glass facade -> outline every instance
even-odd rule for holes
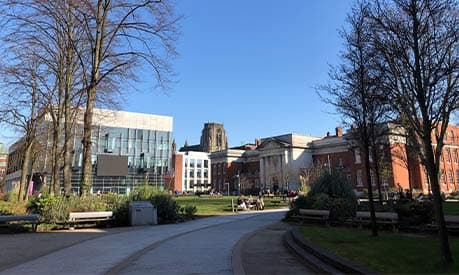
[[[110,192],[123,194],[128,193],[137,186],[147,183],[150,185],[163,189],[165,184],[164,179],[165,174],[168,173],[171,157],[172,133],[167,131],[163,131],[140,129],[96,126],[93,130],[92,135],[92,148],[93,184],[92,191],[95,193],[105,193]],[[128,162],[128,176],[96,176],[97,162],[97,156],[101,154],[121,156],[127,156]],[[72,165],[73,172],[72,177],[72,191],[76,193],[79,191],[79,187],[81,174],[83,151],[81,140],[81,135],[75,132]]]

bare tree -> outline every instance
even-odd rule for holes
[[[34,53],[32,49],[11,47],[10,49],[15,55],[16,63],[10,63],[10,65],[2,67],[1,74],[3,75],[2,88],[2,105],[0,108],[0,121],[6,124],[24,134],[24,136],[21,141],[22,167],[18,198],[19,201],[26,199],[26,190],[29,181],[28,174],[30,173],[33,154],[33,148],[35,144],[37,126],[44,114],[39,111],[43,104],[40,100],[40,83],[42,83],[41,75],[42,75],[40,63],[33,57]]]
[[[77,55],[84,74],[83,82],[85,87],[86,99],[84,119],[83,148],[83,167],[80,191],[82,195],[86,195],[92,186],[91,140],[93,120],[93,109],[99,91],[105,86],[114,89],[122,83],[128,80],[135,80],[135,70],[147,64],[156,78],[158,86],[166,88],[171,71],[168,60],[176,55],[174,46],[177,36],[176,26],[178,19],[174,14],[171,1],[146,0],[142,1],[126,0],[101,0],[95,1],[83,0],[74,5],[74,10],[78,18],[83,18],[81,23],[85,28],[85,39],[88,43],[86,48],[77,49]]]
[[[372,154],[371,148],[376,146],[375,142],[381,134],[380,126],[387,118],[386,114],[388,110],[385,100],[385,96],[378,84],[380,76],[373,68],[376,61],[372,43],[372,37],[370,23],[368,19],[370,10],[368,3],[361,1],[353,8],[347,19],[350,29],[340,32],[345,44],[345,49],[341,56],[342,63],[329,72],[332,83],[322,88],[328,95],[322,97],[324,101],[334,106],[343,117],[343,124],[353,126],[350,132],[351,138],[363,153],[366,179],[370,204],[372,235],[377,237],[377,230],[372,187],[370,154]]]
[[[452,262],[452,258],[443,213],[439,180],[439,164],[443,146],[443,140],[448,126],[451,113],[458,108],[459,98],[458,88],[459,72],[459,56],[458,52],[459,44],[459,11],[457,2],[450,0],[404,0],[390,1],[382,0],[376,2],[373,17],[375,25],[374,35],[377,49],[382,60],[379,67],[385,75],[384,83],[394,109],[398,111],[399,116],[404,118],[405,125],[415,136],[415,142],[420,146],[420,159],[426,168],[431,182],[437,223],[439,227],[439,235],[442,259],[446,262]]]

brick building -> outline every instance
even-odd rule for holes
[[[265,138],[258,140],[253,144],[228,149],[210,154],[210,158],[212,162],[212,182],[213,188],[220,191],[233,193],[239,190],[243,192],[267,189],[274,191],[282,191],[299,188],[302,181],[302,173],[315,167],[322,169],[339,169],[359,193],[366,189],[366,178],[364,166],[364,157],[348,133],[343,133],[342,128],[336,127],[334,135],[328,134],[322,138],[306,136],[297,134],[289,134]],[[401,128],[391,124],[386,124],[389,133],[380,141],[380,156],[378,161],[381,179],[381,191],[386,194],[392,190],[409,189],[416,193],[422,192],[426,194],[431,191],[425,170],[414,150],[409,148]],[[447,193],[458,191],[459,187],[459,127],[451,125],[448,129],[448,133],[444,140],[445,144],[440,166],[441,171],[440,182],[442,192]],[[370,177],[374,188],[376,188],[376,179],[375,174],[372,170]],[[374,163],[371,157],[370,162],[374,168]]]

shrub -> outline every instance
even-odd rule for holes
[[[159,223],[163,223],[174,222],[178,220],[180,207],[176,201],[174,200],[173,196],[167,193],[159,191],[159,190],[149,185],[145,185],[131,192],[131,201],[150,201],[157,208],[157,212],[158,218]]]
[[[297,213],[298,212],[297,210],[301,208],[306,209],[308,209],[312,207],[312,205],[314,202],[312,198],[309,196],[301,195],[296,199],[294,200],[291,206],[292,206],[292,210]]]
[[[434,218],[434,214],[433,203],[430,201],[419,201],[413,200],[415,201],[410,201],[403,203],[399,203],[395,206],[395,210],[398,214],[401,223],[407,225],[412,225],[416,226],[417,225],[428,224],[432,222]]]
[[[159,223],[164,223],[173,222],[177,221],[179,217],[178,213],[180,208],[178,204],[171,195],[167,194],[155,194],[150,200],[153,205],[156,206],[157,210],[158,218]]]
[[[129,224],[129,201],[150,201],[157,209],[158,219],[160,223],[169,222],[175,222],[179,217],[179,206],[170,194],[158,192],[156,189],[149,186],[144,186],[134,191],[130,196],[114,194],[92,195],[85,197],[72,196],[68,197],[45,195],[39,198],[32,199],[27,208],[34,213],[40,214],[42,222],[51,224],[66,223],[70,212],[110,211],[113,211],[114,217],[114,224],[120,226]],[[195,208],[188,208],[185,213],[192,215],[197,212]]]
[[[146,184],[136,189],[134,189],[134,190],[130,195],[132,201],[150,201],[152,197],[156,195],[157,194],[161,193],[158,189],[152,186]]]
[[[28,210],[34,213],[40,214],[40,218],[42,222],[52,224],[65,223],[67,220],[70,212],[81,212],[100,211],[113,210],[108,208],[105,202],[99,196],[91,196],[83,197],[73,196],[67,197],[59,196],[45,195],[41,197],[32,199],[27,206]]]
[[[314,181],[312,185],[311,190],[308,195],[314,196],[318,194],[323,193],[327,194],[330,198],[344,198],[349,199],[356,200],[356,196],[353,188],[351,184],[347,180],[347,179],[343,177],[339,171],[331,170],[331,172],[325,171]]]
[[[355,216],[356,211],[357,207],[356,201],[347,199],[337,198],[335,198],[330,201],[330,218],[332,221],[343,222],[347,220],[349,218]]]
[[[376,203],[375,201],[374,206],[376,212],[394,212],[394,205],[398,205],[396,204],[401,202],[399,201],[394,201],[390,200],[392,201],[388,201],[384,204]],[[370,206],[369,202],[360,202],[357,208],[358,208],[358,211],[370,211]]]
[[[14,191],[10,191],[6,193],[5,193],[3,197],[3,200],[9,202],[13,202],[18,200],[18,192]]]
[[[314,209],[325,210],[330,209],[330,198],[327,194],[323,193],[320,193],[313,196],[311,196],[311,198],[313,202],[311,208]]]
[[[330,220],[341,222],[352,216],[354,216],[357,208],[357,202],[353,187],[339,172],[335,171],[330,172],[324,171],[313,183],[311,190],[306,196],[299,196],[293,203],[292,210],[288,212],[286,216],[287,218],[297,213],[299,208],[330,210]]]
[[[112,211],[114,216],[113,224],[117,226],[124,226],[129,225],[129,197],[125,195],[120,195],[113,193],[109,193],[107,194],[103,194],[100,198],[104,201],[107,210]]]
[[[187,205],[180,207],[180,211],[185,217],[189,218],[193,218],[197,211],[197,210],[196,206],[190,205]]]
[[[31,201],[28,206],[29,211],[33,213],[40,214],[40,219],[42,222],[51,224],[62,223],[66,221],[68,217],[69,212],[69,205],[66,198],[58,196],[42,196],[41,198],[37,198]]]

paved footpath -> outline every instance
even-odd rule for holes
[[[233,249],[240,240],[256,231],[279,222],[284,215],[285,211],[263,211],[234,215],[206,218],[200,219],[185,223],[147,227],[121,232],[87,240],[42,256],[22,264],[3,270],[2,274],[132,274],[167,274],[223,274],[244,273],[243,260],[248,259],[241,256],[242,250]],[[269,251],[272,247],[268,241],[268,246],[260,251]],[[243,262],[233,261],[237,257],[241,258]]]

